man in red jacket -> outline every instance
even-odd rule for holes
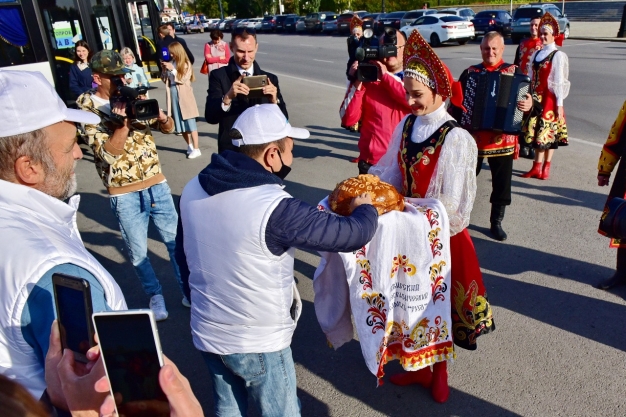
[[[385,154],[394,129],[404,116],[411,111],[406,101],[403,80],[402,54],[406,41],[404,34],[396,30],[397,43],[396,44],[398,56],[387,57],[380,61],[371,61],[378,66],[378,81],[364,83],[358,80],[351,82],[340,109],[342,126],[352,126],[361,121],[360,136],[358,144],[360,154],[358,160],[359,173],[364,174]],[[355,61],[350,70],[350,75],[354,75],[359,64]],[[380,43],[384,43],[382,36]]]

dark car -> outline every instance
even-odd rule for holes
[[[569,38],[570,28],[570,24],[565,14],[563,14],[559,8],[553,4],[545,3],[538,4],[522,5],[513,14],[511,38],[513,43],[518,43],[525,37],[531,36],[529,28],[531,18],[541,17],[547,12],[553,15],[559,23],[560,32],[564,34],[565,38]]]
[[[401,26],[402,19],[406,13],[405,11],[396,11],[398,12],[387,13],[381,18],[379,18],[379,28],[381,32],[383,28],[388,26],[399,30]],[[382,27],[380,26],[382,22]]]
[[[187,33],[187,24],[184,22],[176,22],[175,21],[174,26],[176,32],[180,32]]]
[[[369,28],[373,30],[375,34],[379,34],[382,30],[382,26],[379,22],[380,18],[385,15],[381,13],[375,13],[371,14],[363,15],[362,19],[364,20],[364,29]]]
[[[224,26],[223,31],[229,32],[233,30],[233,23],[237,20],[235,19],[229,19],[224,22]]]
[[[475,34],[477,37],[481,36],[490,31],[496,31],[500,33],[505,37],[511,35],[511,29],[512,17],[508,12],[501,10],[489,10],[477,13],[472,21],[475,29]]]
[[[266,32],[270,32],[275,31],[276,27],[276,19],[274,15],[266,15],[263,17],[262,26],[262,31]]]
[[[369,13],[366,11],[357,11],[355,12],[350,12],[344,13],[339,15],[337,19],[337,32],[341,35],[349,34],[350,30],[350,23],[354,15],[358,15],[361,19]]]
[[[322,23],[328,14],[336,14],[333,12],[326,11],[322,12],[309,13],[306,18],[305,23],[307,32],[311,33],[322,32]]]
[[[296,16],[297,15],[290,14],[286,14],[284,15],[279,15],[275,17],[275,28],[276,32],[281,32],[285,29],[284,25],[287,18],[292,16]]]
[[[296,23],[300,17],[301,16],[294,15],[290,15],[285,19],[284,24],[284,30],[285,32],[294,33],[296,32]]]

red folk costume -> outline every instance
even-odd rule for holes
[[[626,101],[625,101],[611,129],[608,137],[602,149],[598,165],[598,175],[609,177],[619,162],[619,164],[603,213],[603,217],[608,211],[607,205],[614,197],[626,198],[626,163],[623,158],[626,154]],[[626,243],[619,239],[611,239],[609,246],[615,248],[626,249]],[[599,234],[606,235],[603,231],[599,230]]]
[[[477,150],[474,139],[467,131],[461,128],[447,112],[444,103],[440,108],[424,116],[407,115],[395,129],[388,151],[378,163],[370,169],[370,173],[377,175],[384,181],[391,183],[407,197],[422,198],[434,198],[440,200],[446,209],[450,223],[451,260],[453,340],[457,346],[471,350],[476,350],[476,338],[495,329],[492,312],[487,297],[475,249],[467,229],[476,191],[476,170]],[[406,78],[413,78],[428,86],[445,99],[453,94],[448,70],[418,32],[414,31],[407,42],[404,55],[404,73]]]
[[[568,77],[569,68],[567,55],[557,49],[557,44],[562,43],[563,36],[559,34],[558,21],[549,13],[545,13],[539,25],[540,29],[548,28],[555,35],[555,42],[547,45],[544,44],[540,50],[534,53],[527,67],[527,73],[531,79],[531,84],[534,108],[527,125],[527,131],[525,135],[525,142],[540,150],[555,149],[568,144],[567,138],[568,136],[565,117],[561,120],[557,120],[557,106],[563,106],[563,101],[569,94],[570,84]]]
[[[516,54],[515,60],[514,62],[525,75],[528,75],[528,65],[533,54],[542,48],[542,43],[541,39],[537,37],[538,38],[529,38],[523,39],[517,49]]]

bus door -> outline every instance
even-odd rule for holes
[[[158,39],[155,39],[158,27],[153,27],[154,24],[160,22],[160,14],[153,1],[132,1],[128,3],[128,8],[130,19],[134,27],[133,31],[135,44],[138,55],[138,61],[140,60],[150,76],[149,78],[158,78],[160,71],[159,64],[155,61],[156,53],[156,44]]]

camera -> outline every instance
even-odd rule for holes
[[[160,110],[157,99],[152,99],[144,100],[137,98],[146,94],[148,90],[148,87],[143,87],[133,88],[123,85],[123,81],[116,78],[112,80],[117,84],[117,94],[112,95],[110,98],[110,104],[112,109],[115,105],[115,104],[121,102],[125,103],[125,108],[126,116],[130,119],[143,121],[153,119],[159,116]],[[121,117],[118,121],[121,125],[124,123]]]
[[[397,37],[396,30],[391,27],[385,27],[382,42],[375,36],[372,28],[366,28],[358,46],[355,51],[355,59],[359,62],[357,74],[357,78],[363,82],[372,82],[377,80],[378,76],[378,67],[365,61],[376,60],[380,61],[385,58],[397,56]]]

